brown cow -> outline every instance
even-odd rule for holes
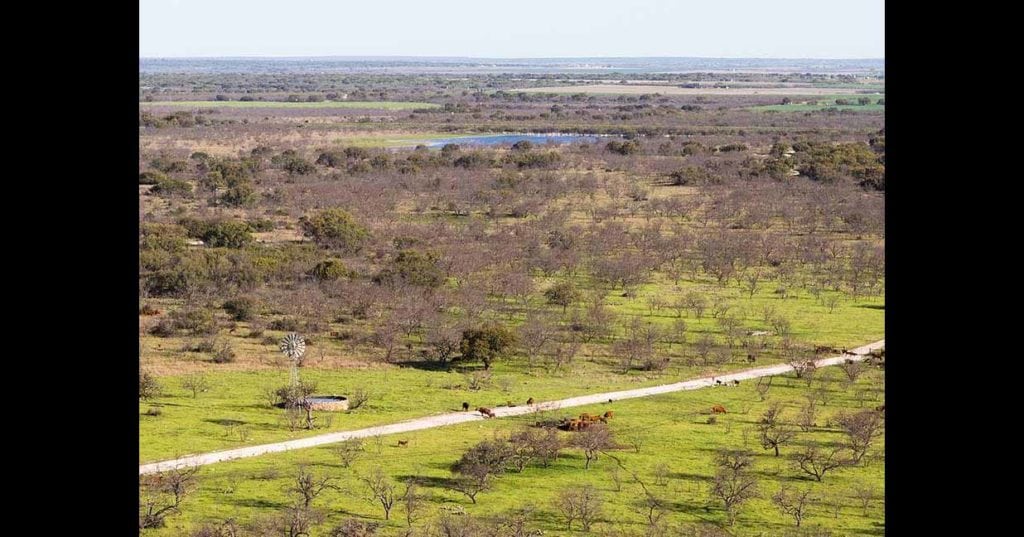
[[[495,416],[494,412],[489,408],[484,407],[480,407],[476,409],[476,410],[487,418],[494,418]]]
[[[529,405],[533,405],[534,403],[534,398],[530,397],[527,401],[526,404]]]
[[[398,446],[401,447],[407,447],[409,440],[399,440],[398,442]]]
[[[609,410],[604,413],[603,417],[606,419],[612,418],[614,413],[612,410]]]
[[[723,413],[723,414],[727,412],[724,406],[720,405],[716,405],[711,408],[713,413]]]
[[[884,412],[885,410],[885,405],[881,405],[875,408],[877,409],[874,409],[878,412]]]

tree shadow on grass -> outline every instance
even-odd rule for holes
[[[400,482],[405,482],[409,480],[415,480],[421,486],[429,488],[433,488],[450,489],[456,483],[454,478],[431,476],[411,475],[407,474],[396,476],[396,480]]]
[[[287,508],[289,504],[285,502],[274,501],[265,499],[247,498],[229,498],[228,502],[241,507],[265,509],[273,509],[275,510]]]
[[[238,426],[247,424],[248,422],[240,420],[226,419],[205,419],[202,421],[209,423],[225,426]]]
[[[410,368],[424,371],[435,372],[448,372],[452,371],[452,365],[449,361],[443,364],[435,361],[415,360],[396,361],[394,364],[401,368]]]
[[[855,307],[869,309],[881,310],[885,311],[885,306],[884,304],[880,305],[864,304],[863,305],[859,305]]]

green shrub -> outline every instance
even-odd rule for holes
[[[165,173],[178,173],[187,171],[188,167],[188,163],[186,161],[178,160],[165,156],[160,156],[150,162],[151,167]]]
[[[614,140],[606,143],[606,148],[608,151],[622,155],[630,155],[640,151],[640,145],[638,141],[634,140],[619,141]]]
[[[368,236],[367,230],[356,222],[350,213],[340,208],[334,208],[321,211],[311,216],[303,216],[300,222],[305,236],[310,238],[321,247],[336,249],[349,252],[355,252],[359,250]]]
[[[275,224],[273,220],[262,218],[257,218],[259,219],[250,220],[247,222],[253,232],[267,232],[275,230]]]
[[[229,342],[223,342],[215,351],[212,358],[213,362],[220,364],[223,363],[233,363],[236,359],[236,354]]]
[[[155,185],[160,182],[168,179],[167,175],[162,172],[155,170],[148,171],[142,172],[139,175],[139,185]]]
[[[687,166],[669,175],[672,180],[672,184],[677,185],[701,185],[714,182],[714,178],[705,168],[694,166]]]
[[[175,328],[189,331],[195,334],[211,334],[216,332],[216,324],[213,314],[210,310],[204,308],[188,307],[173,312],[170,316],[174,323]]]
[[[480,151],[473,151],[456,158],[453,164],[455,167],[459,167],[467,169],[478,169],[489,168],[492,164],[492,159],[486,154]]]
[[[235,220],[204,220],[193,218],[183,218],[178,221],[179,226],[185,229],[189,237],[202,240],[209,247],[242,248],[252,243],[253,239],[250,232],[250,224]]]
[[[170,224],[146,223],[141,226],[141,235],[140,248],[143,250],[158,250],[168,252],[183,252],[186,248],[187,233],[185,229],[179,226]]]
[[[285,317],[272,321],[269,325],[269,329],[288,332],[298,332],[301,328],[301,323],[297,318],[291,317]]]
[[[240,297],[225,301],[222,308],[230,315],[233,320],[238,321],[249,321],[256,317],[257,311],[257,305],[253,299],[246,297]]]
[[[159,321],[156,325],[149,329],[149,333],[154,336],[163,338],[176,336],[177,330],[173,320],[165,317]]]
[[[193,189],[192,184],[187,181],[175,179],[165,179],[157,182],[150,191],[163,197],[191,197]]]
[[[328,259],[318,263],[309,271],[309,275],[321,281],[329,281],[352,277],[356,274],[347,268],[341,260],[337,259]]]
[[[496,359],[502,357],[509,351],[516,341],[514,334],[502,325],[495,323],[489,323],[480,328],[468,329],[463,332],[460,344],[461,360],[484,362],[485,369],[489,369],[492,362]]]
[[[206,245],[212,247],[242,248],[250,244],[253,239],[251,235],[249,225],[245,222],[229,220],[211,222],[201,237]]]
[[[401,250],[388,266],[381,270],[373,279],[374,283],[394,285],[400,281],[412,285],[430,288],[436,288],[442,285],[445,279],[444,271],[439,267],[437,255],[431,252],[422,252],[415,250]]]
[[[139,396],[140,400],[149,399],[153,398],[159,395],[161,391],[161,387],[154,376],[150,373],[141,369],[139,371]]]
[[[563,306],[563,311],[574,302],[580,300],[581,294],[571,282],[560,282],[545,291],[544,294],[549,303]]]

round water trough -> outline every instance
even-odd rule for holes
[[[347,411],[349,408],[349,402],[347,397],[334,395],[314,395],[307,398],[313,410],[328,411]]]

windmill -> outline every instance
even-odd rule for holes
[[[298,365],[299,361],[304,354],[306,349],[306,345],[304,339],[298,334],[293,332],[286,335],[281,341],[279,347],[282,352],[292,361],[291,374],[291,381],[293,386],[297,386],[299,381],[298,372]]]

